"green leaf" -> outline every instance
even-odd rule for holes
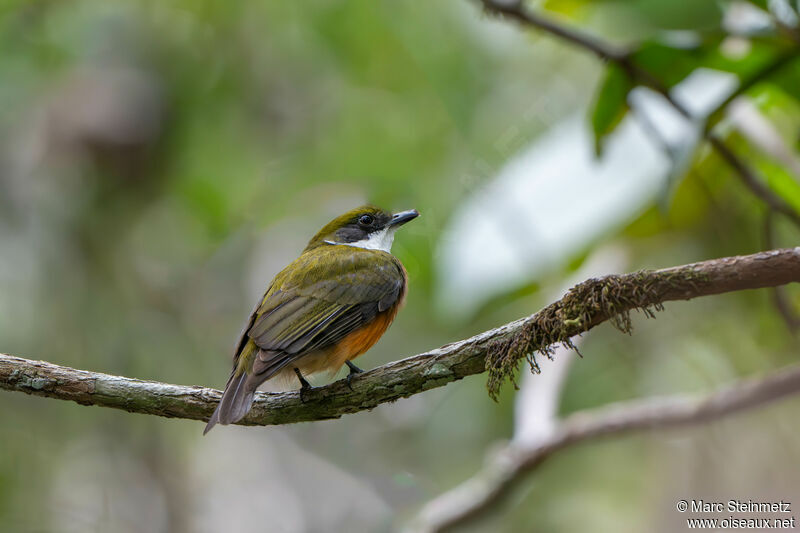
[[[637,32],[641,35],[662,30],[700,30],[707,31],[719,28],[725,8],[724,3],[719,0],[685,0],[681,1],[649,0],[540,0],[537,4],[537,8],[564,15],[572,19],[579,18],[586,20],[609,17],[614,17],[617,29],[626,32]],[[631,21],[635,26],[625,24]]]
[[[761,9],[768,12],[769,11],[768,4],[768,0],[748,0],[748,2]]]
[[[797,155],[791,154],[792,146],[796,142],[800,125],[800,102],[795,99],[794,95],[787,94],[780,85],[773,83],[762,83],[753,90],[751,101],[755,105],[774,129],[787,151],[786,157],[781,157],[754,149],[756,155],[752,158],[762,173],[766,176],[768,185],[778,194],[784,198],[791,206],[800,212],[800,183],[795,175],[797,166],[785,158]]]
[[[767,177],[768,185],[789,204],[796,210],[800,212],[800,186],[794,177],[782,166],[772,161],[766,160],[760,167]]]
[[[741,55],[726,53],[719,47],[715,47],[704,61],[702,66],[713,69],[734,73],[741,79],[746,79],[774,59],[780,51],[783,44],[756,40],[745,41],[749,49]]]
[[[591,7],[591,4],[585,0],[545,0],[542,5],[542,9],[546,10],[553,13],[559,13],[574,19],[579,18]]]
[[[734,53],[723,48],[723,39],[721,35],[710,36],[693,46],[676,46],[660,41],[649,41],[642,44],[632,55],[632,59],[637,65],[650,72],[666,86],[670,88],[677,84],[698,68],[706,68],[733,73],[743,80],[748,78],[775,59],[782,52],[783,44],[779,42],[771,42],[755,40],[744,41],[744,50],[740,53]],[[788,85],[795,80],[787,80]]]
[[[599,158],[602,154],[605,139],[617,127],[628,111],[627,96],[633,86],[627,73],[620,67],[612,64],[607,67],[606,74],[591,110],[591,120],[595,143],[595,153]]]
[[[800,102],[800,60],[796,60],[791,64],[784,68],[772,78],[772,81],[788,95]]]
[[[654,75],[667,87],[673,87],[696,69],[707,65],[711,57],[715,56],[721,39],[715,36],[693,46],[675,46],[659,41],[650,41],[643,43],[631,58],[635,63]]]

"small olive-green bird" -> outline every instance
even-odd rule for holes
[[[275,277],[245,326],[235,348],[233,369],[220,402],[207,424],[204,434],[217,424],[232,424],[243,418],[250,411],[256,389],[267,380],[276,377],[298,379],[302,390],[310,387],[304,376],[321,372],[336,373],[346,363],[351,374],[362,371],[350,361],[370,349],[389,327],[404,302],[407,285],[407,274],[401,262],[390,253],[396,229],[420,215],[415,209],[394,214],[372,206],[365,206],[350,211],[336,218],[322,228],[309,242],[302,254]]]

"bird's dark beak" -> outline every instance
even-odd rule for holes
[[[415,218],[419,216],[419,212],[414,209],[410,210],[399,212],[393,215],[392,219],[389,221],[388,226],[391,227],[398,227]]]

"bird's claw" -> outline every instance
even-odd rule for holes
[[[349,369],[349,372],[346,378],[347,384],[351,391],[353,390],[351,382],[352,378],[355,374],[363,373],[364,371],[349,360],[345,361]]]
[[[299,369],[295,367],[294,371],[301,385],[299,394],[300,396],[301,403],[305,403],[305,394],[313,388],[310,384],[302,375]]]

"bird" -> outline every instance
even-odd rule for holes
[[[401,261],[390,253],[396,230],[420,215],[415,209],[393,213],[369,204],[351,210],[332,220],[313,236],[299,257],[277,274],[251,314],[235,345],[232,370],[221,399],[203,431],[205,436],[216,424],[228,425],[239,421],[250,411],[257,388],[268,379],[299,380],[301,395],[311,387],[305,376],[326,372],[332,377],[346,364],[349,368],[348,380],[363,371],[351,361],[370,349],[386,331],[405,302],[408,275]]]

